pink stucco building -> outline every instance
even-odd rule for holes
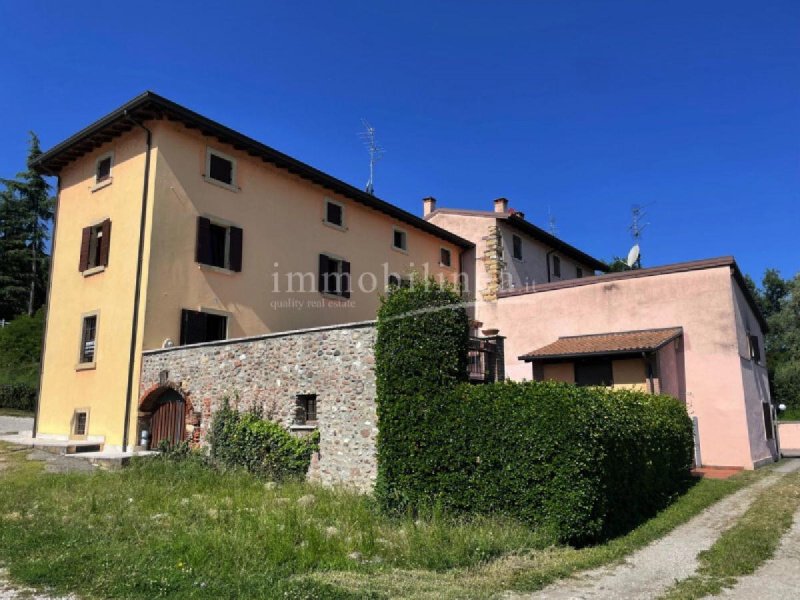
[[[497,200],[494,212],[436,209],[432,199],[425,200],[426,219],[475,243],[474,258],[465,271],[472,270],[471,292],[475,295],[474,317],[482,328],[497,329],[505,339],[505,373],[509,379],[551,379],[586,385],[609,385],[670,394],[684,401],[696,427],[696,463],[705,466],[731,466],[751,469],[773,461],[779,456],[763,348],[766,326],[732,256],[622,272],[595,275],[602,263],[525,221],[522,215],[508,209],[505,199]]]

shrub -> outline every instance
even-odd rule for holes
[[[395,292],[385,299],[379,312],[376,363],[379,420],[377,496],[382,508],[392,511],[415,511],[432,506],[453,513],[504,514],[546,529],[563,541],[586,543],[626,531],[665,506],[687,483],[693,448],[692,424],[682,403],[670,397],[553,383],[503,383],[474,386],[465,383],[468,321],[457,295],[450,289],[421,284]]]
[[[318,449],[318,432],[306,437],[295,437],[277,423],[262,419],[259,414],[251,412],[241,413],[230,407],[227,401],[215,415],[210,434],[212,460],[223,466],[232,468],[241,467],[256,475],[276,480],[299,479],[304,477],[308,469],[312,453]]]
[[[376,359],[377,409],[379,428],[377,442],[378,471],[375,489],[376,496],[385,508],[403,508],[411,499],[406,493],[414,485],[410,480],[417,476],[414,467],[404,461],[404,456],[418,456],[426,450],[418,446],[417,424],[408,418],[407,407],[420,396],[433,395],[441,388],[453,386],[467,379],[467,352],[469,321],[458,294],[451,286],[439,286],[432,281],[414,280],[409,288],[396,288],[382,300],[378,315],[375,355]],[[418,400],[421,404],[418,416],[424,419],[436,419],[435,414],[424,411],[424,400]]]
[[[774,381],[775,402],[786,404],[788,408],[796,410],[800,409],[800,361],[788,361],[777,366],[775,370]]]
[[[16,409],[24,411],[34,412],[37,393],[37,387],[23,383],[10,383],[8,384],[0,384],[0,408],[5,408]]]
[[[44,327],[44,313],[41,309],[31,317],[25,315],[17,317],[0,330],[0,385],[5,384],[24,383],[38,388],[39,365]]]

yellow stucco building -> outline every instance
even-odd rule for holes
[[[149,91],[136,98],[42,155],[32,166],[42,173],[59,177],[41,388],[35,427],[37,436],[89,440],[111,449],[129,449],[136,444],[141,352],[153,348],[374,319],[382,292],[393,278],[400,282],[416,271],[456,281],[462,252],[473,245],[458,236]]]

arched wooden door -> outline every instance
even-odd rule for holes
[[[176,391],[169,389],[159,397],[154,406],[150,422],[150,448],[156,450],[165,441],[172,447],[185,439],[185,401]]]

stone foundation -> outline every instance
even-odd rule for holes
[[[292,429],[295,417],[297,394],[317,394],[317,424],[320,434],[320,451],[312,460],[307,479],[328,485],[343,484],[366,491],[373,489],[376,473],[376,444],[377,428],[374,360],[375,322],[342,325],[149,351],[143,353],[139,406],[169,387],[179,392],[186,400],[186,437],[196,446],[204,446],[213,415],[226,398],[240,410],[259,407],[267,417]],[[307,433],[308,429],[295,428],[297,435]]]

